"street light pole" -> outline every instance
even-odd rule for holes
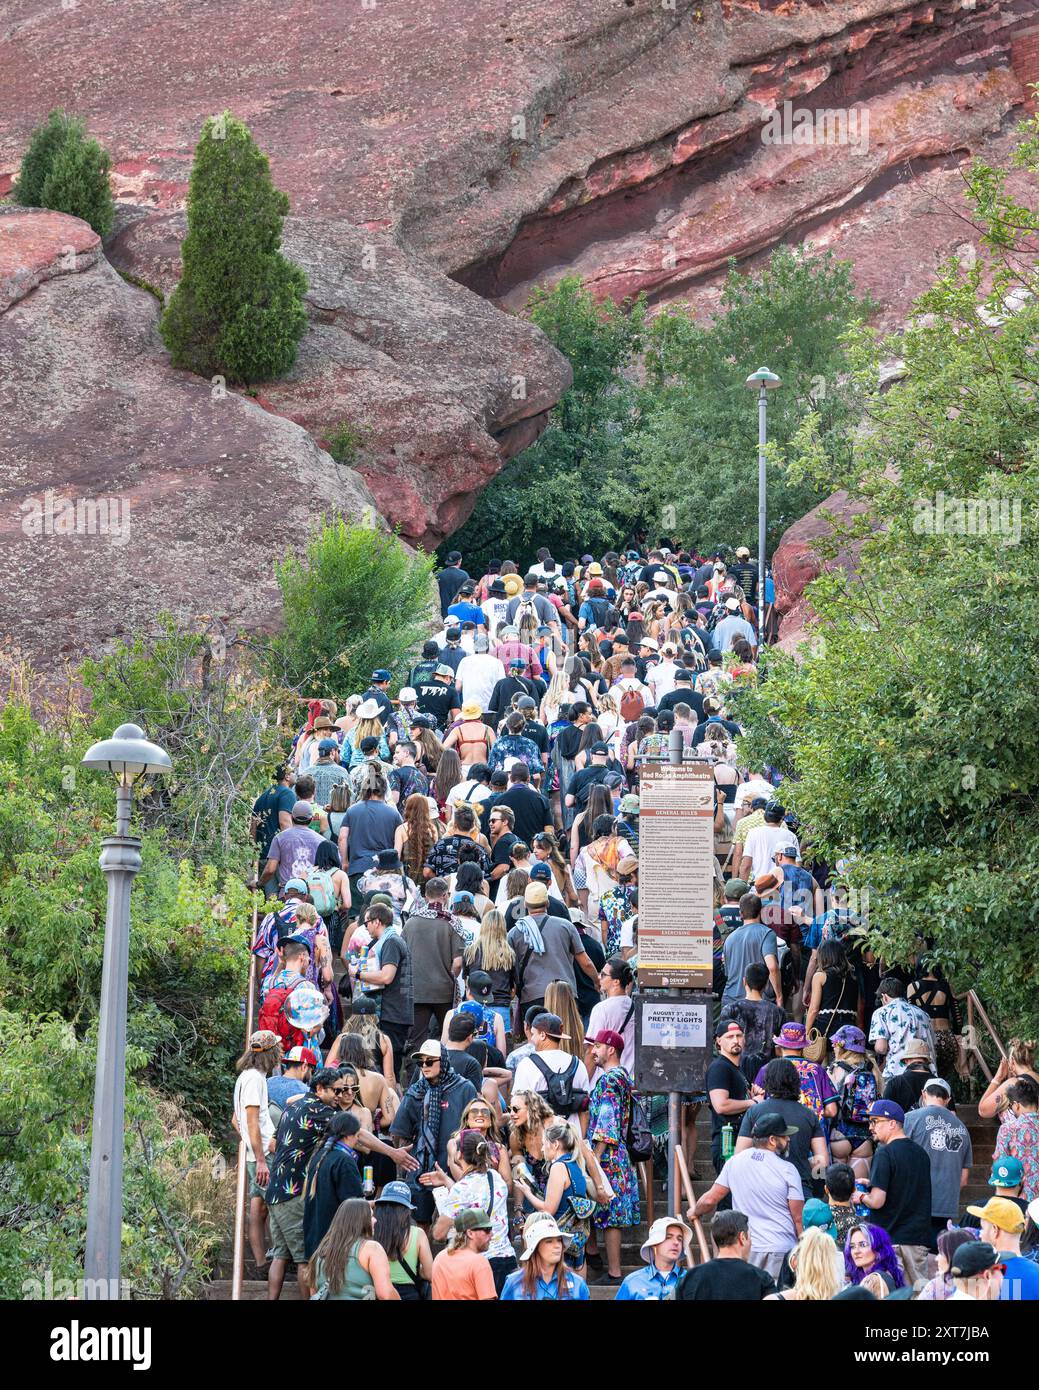
[[[764,644],[765,570],[767,503],[766,469],[767,419],[767,391],[781,386],[781,378],[763,367],[746,379],[745,385],[750,389],[758,389],[758,646],[760,651]]]
[[[173,765],[163,749],[147,741],[138,725],[120,725],[112,738],[94,745],[83,758],[84,766],[107,769],[117,777],[116,833],[103,839],[100,865],[107,878],[107,905],[95,1083],[88,1201],[84,1292],[87,1299],[119,1299],[125,1096],[125,1079],[130,901],[133,880],[141,867],[141,840],[130,834],[133,784],[141,777],[168,771]]]

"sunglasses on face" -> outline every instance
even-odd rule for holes
[[[420,1066],[422,1069],[431,1068],[439,1064],[440,1059],[425,1058],[420,1060]]]
[[[354,1094],[356,1090],[356,1087],[350,1086],[346,1086],[342,1087],[332,1087],[334,1095]]]

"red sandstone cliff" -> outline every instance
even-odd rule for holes
[[[0,41],[0,192],[7,186],[32,127],[57,103],[78,112],[113,153],[118,197],[150,211],[127,216],[108,253],[116,265],[167,288],[177,275],[177,243],[192,149],[205,116],[227,107],[250,124],[294,210],[285,245],[309,270],[311,327],[293,374],[260,394],[274,431],[278,412],[319,440],[344,417],[366,431],[347,510],[369,489],[377,506],[409,539],[431,545],[460,524],[500,463],[534,438],[568,379],[566,365],[537,332],[500,311],[520,304],[531,286],[575,269],[603,296],[647,290],[656,303],[682,297],[703,313],[712,308],[727,257],[754,258],[783,240],[806,240],[852,258],[858,282],[881,302],[886,323],[896,323],[942,257],[970,237],[960,202],[960,167],[974,155],[1002,159],[1039,71],[1039,8],[1034,0],[850,0],[846,2],[695,0],[474,0],[462,10],[441,0],[379,0],[373,8],[300,0],[282,10],[237,0],[214,7],[190,3],[9,0]],[[98,340],[122,365],[127,396],[149,400],[207,388],[168,371],[154,334],[154,305],[119,293],[119,312],[92,321],[77,297],[104,273],[101,264],[23,295],[0,319],[0,346],[43,355],[58,299],[78,302],[61,316],[63,374],[55,377],[46,431],[34,431],[32,393],[8,394],[5,470],[14,507],[62,473],[80,435],[99,441],[118,418],[116,458],[176,457],[179,440],[161,417],[108,416],[105,394],[75,380]],[[793,110],[856,113],[855,142],[767,143],[761,130],[787,100]],[[228,455],[261,455],[266,447],[256,407],[238,397],[221,421]],[[237,546],[264,499],[249,494],[255,469],[243,469],[228,519]],[[78,485],[90,497],[114,486],[105,449],[88,447]],[[291,435],[320,479],[318,495],[344,496],[329,459],[297,432]],[[142,526],[149,499],[146,464],[139,464]],[[177,528],[176,489],[165,510]],[[183,600],[172,572],[165,591]]]

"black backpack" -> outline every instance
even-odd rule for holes
[[[635,1164],[651,1160],[654,1152],[653,1138],[649,1120],[643,1102],[633,1089],[630,1094],[631,1109],[625,1139],[630,1159]]]
[[[572,1058],[566,1070],[560,1073],[555,1072],[546,1065],[537,1054],[533,1053],[529,1057],[546,1081],[546,1100],[555,1114],[565,1117],[587,1110],[589,1103],[589,1092],[574,1086],[578,1063],[578,1058]]]

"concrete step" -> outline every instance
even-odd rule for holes
[[[242,1301],[268,1301],[268,1286],[266,1280],[247,1279],[243,1280],[242,1293]],[[206,1288],[203,1297],[205,1301],[231,1301],[232,1281],[227,1279],[213,1280]],[[280,1301],[302,1301],[294,1276],[285,1280]]]

